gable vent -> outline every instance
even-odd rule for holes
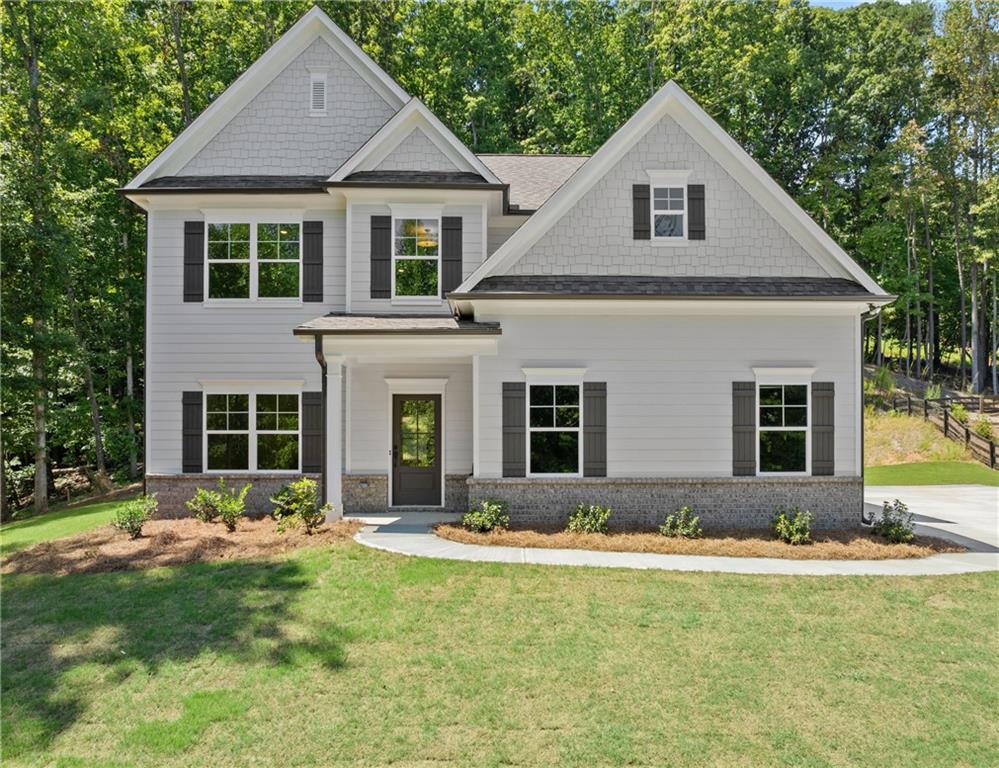
[[[322,115],[326,113],[326,73],[312,72],[310,78],[310,114],[315,115]]]

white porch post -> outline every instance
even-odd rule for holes
[[[332,511],[327,517],[327,523],[343,517],[342,494],[342,473],[343,469],[342,452],[342,431],[343,425],[342,402],[342,387],[343,371],[342,358],[330,357],[327,361],[327,403],[326,444],[327,499],[332,506]]]

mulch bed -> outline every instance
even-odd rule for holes
[[[800,560],[873,560],[919,558],[941,553],[965,552],[966,548],[943,539],[918,536],[909,544],[892,544],[868,531],[827,531],[813,532],[813,544],[793,546],[776,539],[764,532],[746,532],[740,531],[706,532],[704,537],[697,539],[667,538],[656,532],[611,532],[607,534],[578,534],[552,529],[511,529],[486,533],[472,532],[456,524],[442,523],[434,526],[435,533],[442,538],[462,543],[501,546],[629,552],[744,557],[764,557]]]
[[[229,534],[220,523],[204,523],[192,518],[167,520],[152,520],[144,525],[142,537],[133,540],[125,533],[108,526],[76,536],[41,543],[10,555],[3,563],[2,573],[41,573],[58,575],[143,569],[192,563],[270,556],[306,547],[316,547],[352,537],[364,525],[358,521],[340,521],[322,526],[311,535],[298,528],[279,533],[272,518],[242,520],[235,532]]]

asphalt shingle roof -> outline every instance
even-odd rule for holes
[[[259,175],[214,175],[210,176],[167,176],[151,179],[140,186],[141,190],[200,191],[324,191],[325,176],[313,176],[293,175],[289,176]]]
[[[413,335],[496,334],[501,333],[499,323],[489,322],[477,322],[459,319],[448,315],[417,315],[381,314],[361,315],[338,313],[331,313],[306,322],[295,328],[294,333],[298,335],[348,335],[352,334]]]
[[[509,185],[509,205],[527,211],[535,211],[562,186],[589,157],[581,155],[538,155],[482,154],[477,157],[504,183]]]

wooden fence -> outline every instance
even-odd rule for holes
[[[922,415],[924,419],[938,427],[946,437],[963,443],[976,459],[995,470],[999,464],[997,460],[997,445],[994,441],[977,434],[969,424],[960,422],[951,414],[951,407],[956,404],[964,405],[970,418],[974,410],[981,414],[999,412],[999,398],[956,398],[922,399],[909,395],[899,396],[895,394],[887,404],[894,411],[905,412],[911,415]]]

